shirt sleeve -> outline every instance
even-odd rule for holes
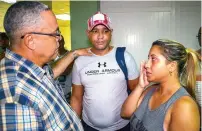
[[[73,66],[72,73],[72,83],[76,85],[82,85],[81,82],[80,76],[77,65],[77,64],[76,60]]]
[[[124,55],[127,68],[128,72],[128,78],[129,80],[133,80],[137,78],[139,75],[139,70],[136,63],[135,59],[133,57],[129,52],[125,51]]]

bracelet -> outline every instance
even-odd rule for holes
[[[73,59],[76,59],[78,56],[76,52],[76,51],[75,49],[72,53]]]

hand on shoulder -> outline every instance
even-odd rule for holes
[[[74,50],[73,53],[75,56],[75,57],[80,56],[91,56],[92,54],[90,50],[92,48],[90,47],[86,48],[82,48]]]

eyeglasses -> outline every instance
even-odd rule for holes
[[[56,33],[47,33],[35,32],[31,32],[26,34],[31,34],[44,35],[55,37],[57,38],[58,36],[61,40],[61,34],[60,30],[57,30]],[[22,38],[20,39],[23,39],[25,35],[24,35],[20,37]]]

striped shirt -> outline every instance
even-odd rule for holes
[[[199,77],[196,81],[195,93],[196,95],[196,100],[200,107],[201,107],[202,103],[201,99],[202,97],[202,93],[201,95],[202,91],[201,92],[202,88],[202,84],[201,77],[202,71],[201,73],[202,65],[201,60],[199,63],[199,68],[197,69],[199,69],[197,73],[197,77]]]
[[[69,106],[64,98],[62,89],[53,78],[53,72],[47,64],[42,68],[36,65],[30,61],[11,51],[7,49],[5,57],[0,63],[0,130],[13,130],[11,131],[20,130],[40,130],[38,131],[47,130],[62,131],[66,130],[71,131],[83,131],[83,128],[79,119],[74,111]]]
[[[201,99],[201,95],[202,91],[201,93],[202,88],[201,90],[202,86],[202,81],[196,81],[196,89],[195,87],[196,100],[200,107],[201,107],[202,103]]]

